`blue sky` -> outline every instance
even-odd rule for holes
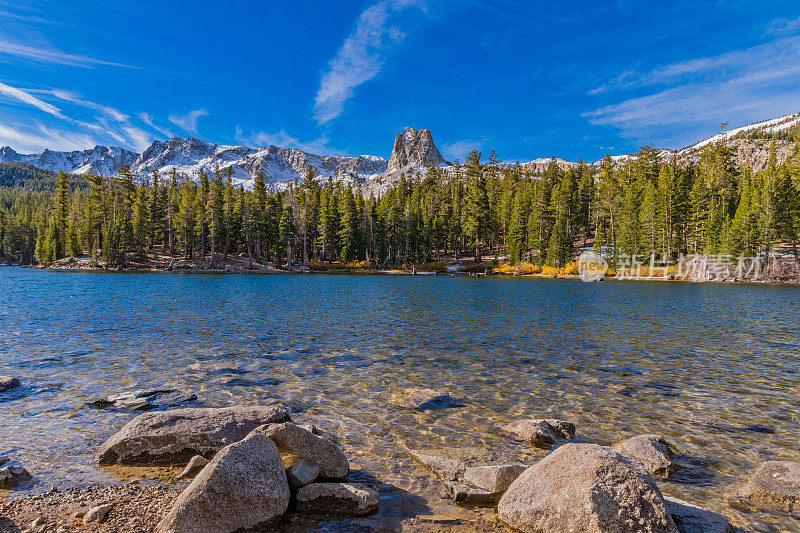
[[[0,0],[0,146],[9,145],[21,152],[74,149],[113,144],[140,151],[156,139],[189,135],[217,143],[294,146],[320,153],[389,155],[394,135],[405,127],[428,128],[447,159],[463,158],[473,148],[510,160],[552,156],[595,160],[605,152],[626,153],[645,143],[677,149],[718,132],[721,121],[736,126],[800,111],[800,1],[602,1],[396,0],[354,2],[252,2],[152,1],[126,2]]]

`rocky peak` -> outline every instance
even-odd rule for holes
[[[432,135],[428,129],[424,128],[418,131],[409,127],[396,136],[388,167],[389,171],[402,169],[410,165],[421,167],[427,167],[444,163],[446,162],[436,147],[433,141]]]
[[[19,161],[20,157],[18,153],[9,146],[4,147],[0,148],[0,162],[4,162]]]

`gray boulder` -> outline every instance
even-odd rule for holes
[[[371,514],[377,510],[379,505],[379,494],[375,489],[367,485],[356,483],[312,483],[299,489],[296,496],[296,508],[300,512],[324,516],[344,517],[363,516]]]
[[[513,435],[523,440],[536,447],[546,448],[565,441],[574,438],[575,434],[575,428],[574,424],[560,420],[554,419],[525,419],[514,421],[505,425],[501,429],[505,432]]]
[[[744,497],[760,500],[789,512],[794,512],[800,508],[800,463],[788,461],[767,461],[760,465],[743,491]]]
[[[673,519],[680,533],[734,533],[734,529],[724,516],[718,513],[706,510],[679,499],[666,496],[664,498],[667,508]]]
[[[643,464],[651,474],[661,477],[668,477],[672,471],[676,468],[673,458],[675,449],[663,436],[657,435],[647,434],[633,437],[614,445],[613,448],[623,455],[636,460]]]
[[[149,410],[161,407],[166,407],[185,402],[196,400],[197,396],[193,394],[189,394],[173,389],[163,389],[161,390],[138,390],[111,395],[104,398],[93,401],[92,405],[100,409],[112,406],[119,409],[132,410]]]
[[[451,481],[459,479],[463,474],[467,467],[461,460],[453,458],[430,454],[419,450],[409,450],[409,453],[413,459],[435,474],[444,481]]]
[[[463,474],[463,480],[477,487],[490,492],[503,492],[525,471],[526,467],[519,465],[507,464],[509,465],[495,465],[472,467],[466,468]]]
[[[129,422],[117,433],[108,439],[99,449],[97,460],[100,465],[120,464],[131,465],[185,465],[194,455],[212,456],[216,451],[245,437],[259,425],[290,420],[288,412],[278,405],[264,406],[239,406],[223,408],[187,408],[141,414]]]
[[[310,460],[319,467],[319,477],[330,480],[345,481],[349,474],[349,462],[341,449],[334,443],[328,439],[314,434],[290,422],[270,424],[259,427],[258,431],[273,440],[282,454],[292,456],[297,459],[306,458]]]
[[[503,495],[502,491],[491,491],[483,489],[462,481],[444,481],[446,487],[456,504],[468,506],[487,507],[492,507],[496,505]]]
[[[290,492],[280,455],[275,445],[270,439],[258,432],[253,432],[243,440],[223,448],[178,497],[169,513],[161,521],[155,530],[159,533],[201,533],[208,532],[223,533],[268,526],[277,522],[288,508]]]
[[[518,530],[532,533],[567,530],[594,533],[620,533],[634,531],[645,533],[677,533],[677,529],[667,509],[663,498],[653,478],[637,463],[626,458],[610,448],[593,444],[565,444],[544,459],[526,470],[507,490],[498,504],[498,519]]]
[[[82,520],[84,524],[99,523],[103,522],[111,510],[113,509],[114,505],[110,503],[92,507],[92,508],[87,511]]]
[[[192,478],[196,476],[210,461],[204,457],[200,455],[195,455],[189,462],[182,472],[178,477],[178,479]]]
[[[302,458],[286,469],[287,478],[291,489],[296,490],[315,481],[319,475],[319,466],[311,460],[307,458]]]
[[[16,388],[20,386],[20,380],[17,378],[9,376],[0,376],[0,393]]]
[[[28,482],[33,478],[28,471],[23,467],[19,465],[9,465],[0,468],[0,489],[11,489]]]

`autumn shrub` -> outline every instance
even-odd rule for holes
[[[417,264],[412,266],[418,271],[427,272],[435,271],[436,272],[446,272],[447,270],[446,266],[440,262],[427,262],[423,263]]]
[[[330,268],[330,264],[322,261],[308,261],[306,265],[310,270],[321,271],[326,271]]]
[[[512,265],[508,263],[502,263],[494,267],[493,268],[493,273],[503,275],[535,274],[541,273],[541,267],[532,263],[524,262],[517,262],[516,264]]]

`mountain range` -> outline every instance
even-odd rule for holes
[[[376,155],[335,156],[314,154],[299,149],[274,146],[254,147],[215,144],[194,138],[175,138],[155,141],[140,154],[115,146],[96,146],[91,149],[70,152],[47,150],[37,154],[21,154],[7,146],[0,149],[0,162],[22,162],[47,170],[80,174],[91,173],[115,176],[125,164],[129,166],[136,177],[144,178],[156,171],[163,174],[173,171],[196,180],[201,169],[210,174],[218,167],[224,171],[230,167],[234,183],[250,187],[257,172],[263,172],[266,182],[278,185],[298,179],[302,180],[310,168],[318,179],[332,179],[379,189],[393,182],[402,173],[408,171],[423,171],[431,166],[449,167],[437,148],[428,129],[407,128],[396,136],[389,159]],[[758,170],[766,167],[770,142],[765,136],[800,126],[800,112],[753,124],[715,135],[681,150],[661,150],[662,159],[675,158],[681,164],[697,163],[703,146],[725,140],[733,151],[734,163]],[[537,158],[520,164],[524,172],[541,173],[550,163],[552,158]],[[777,141],[778,162],[787,158],[791,152],[790,142]],[[556,164],[565,169],[579,163],[556,158]],[[632,159],[636,155],[624,154],[611,157],[617,163]],[[512,166],[517,162],[504,162],[503,166]],[[602,160],[591,163],[596,166]]]

